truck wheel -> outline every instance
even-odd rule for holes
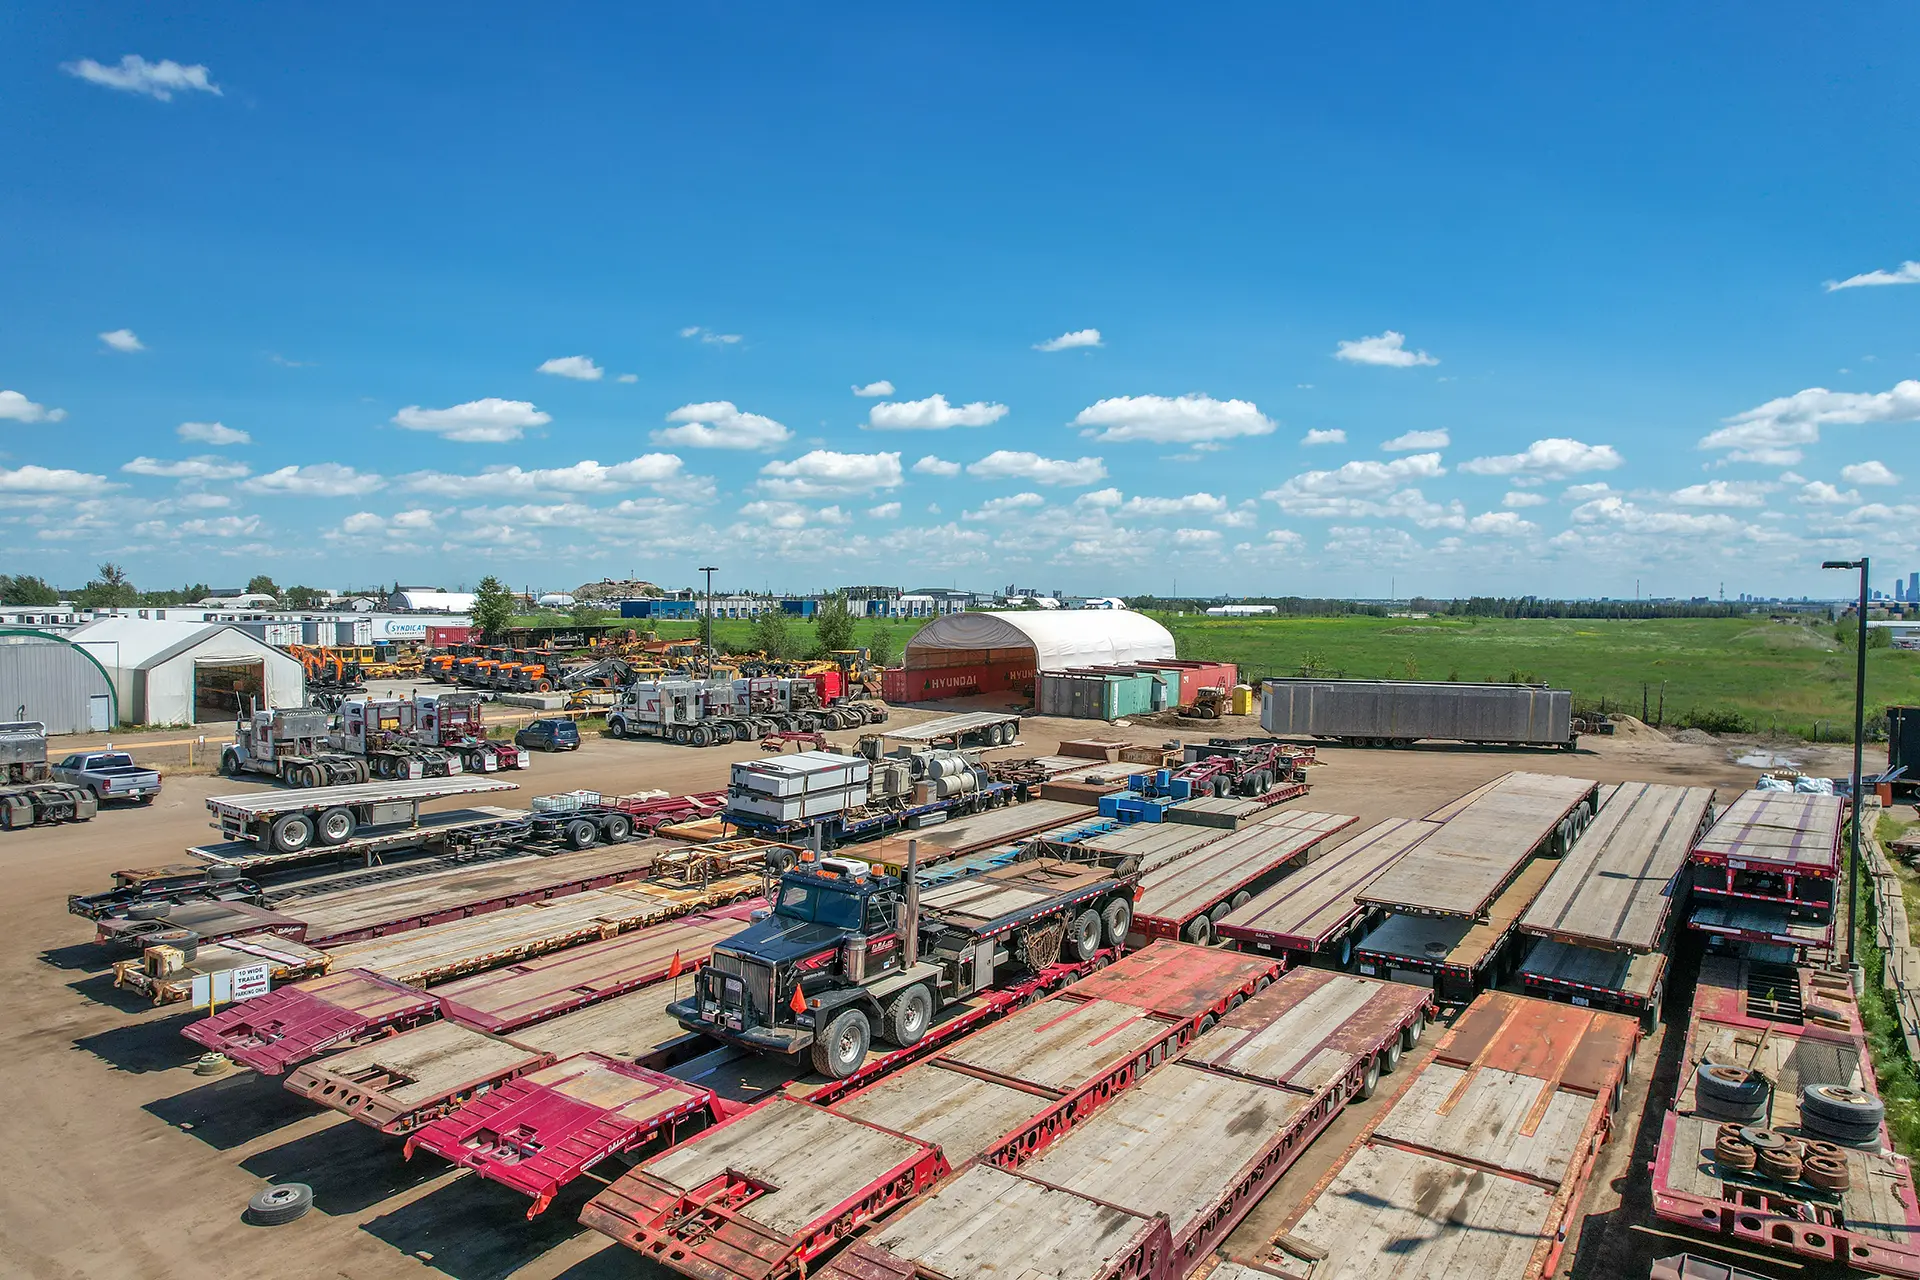
[[[1103,939],[1108,947],[1117,948],[1124,947],[1132,918],[1131,902],[1124,898],[1114,898],[1101,911]]]
[[[283,853],[294,853],[302,851],[312,842],[314,834],[314,821],[304,813],[285,814],[275,821],[270,828],[270,838],[274,849]]]
[[[871,1035],[868,1018],[861,1009],[846,1009],[834,1017],[823,1031],[817,1035],[811,1049],[812,1065],[817,1073],[830,1079],[845,1079],[859,1069],[868,1051]]]
[[[618,739],[624,739],[627,735],[627,729],[626,722],[621,717],[612,717],[607,723],[607,728],[611,737]]]
[[[1231,910],[1237,910],[1246,905],[1251,899],[1252,895],[1249,891],[1241,890],[1233,895],[1229,904]]]
[[[1068,948],[1075,959],[1083,962],[1092,960],[1100,948],[1102,921],[1100,914],[1091,907],[1082,911],[1072,922],[1067,935]]]
[[[1212,921],[1204,914],[1194,918],[1183,931],[1188,942],[1203,946],[1210,945],[1214,937]]]
[[[1418,1042],[1424,1030],[1425,1024],[1425,1014],[1423,1010],[1416,1013],[1414,1019],[1402,1030],[1401,1043],[1404,1051],[1411,1051]]]
[[[604,829],[604,838],[608,844],[624,843],[632,837],[633,825],[631,819],[623,813],[615,813],[607,818]]]
[[[930,1025],[933,1010],[931,997],[924,986],[915,985],[899,993],[887,1008],[885,1019],[885,1034],[889,1041],[902,1048],[911,1047],[924,1037]]]
[[[302,1183],[287,1183],[266,1188],[250,1198],[244,1216],[250,1224],[262,1226],[276,1226],[291,1222],[304,1215],[313,1205],[313,1191],[309,1185]]]
[[[722,722],[713,726],[716,744],[721,745],[731,744],[735,739],[735,732],[731,723]]]
[[[220,771],[225,777],[236,777],[241,772],[238,753],[230,748],[222,752]]]
[[[351,810],[343,806],[335,806],[321,813],[316,825],[316,832],[319,843],[326,846],[338,845],[351,838],[358,824]]]
[[[564,838],[569,847],[575,850],[583,850],[592,846],[597,841],[597,832],[593,822],[583,819],[575,819],[567,823],[563,829]]]
[[[712,729],[704,724],[693,728],[690,732],[691,745],[704,748],[714,744],[714,735]]]
[[[1399,1039],[1395,1037],[1382,1052],[1381,1058],[1385,1073],[1392,1074],[1397,1068],[1401,1059],[1403,1050]]]
[[[689,741],[689,729],[683,725],[674,727],[671,733],[672,741],[679,745],[687,745]]]
[[[1362,1082],[1354,1095],[1355,1100],[1362,1101],[1370,1099],[1377,1088],[1380,1076],[1380,1063],[1378,1057],[1371,1057],[1368,1062]]]

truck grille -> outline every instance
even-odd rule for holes
[[[708,969],[708,998],[727,1003],[722,994],[730,989],[726,980],[729,975],[738,981],[744,996],[745,1012],[750,1015],[749,1021],[765,1024],[774,1022],[773,974],[771,967],[761,962],[733,953],[718,950],[713,953]]]

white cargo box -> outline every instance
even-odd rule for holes
[[[534,797],[530,803],[532,812],[571,812],[587,807],[598,806],[603,803],[602,793],[590,790],[577,790],[573,792]]]
[[[729,792],[727,807],[729,812],[752,815],[774,821],[789,822],[829,817],[864,804],[868,798],[864,783],[855,787],[825,788],[789,795],[771,795],[736,789]]]
[[[743,790],[766,796],[794,796],[826,790],[858,789],[864,793],[870,776],[871,764],[866,758],[819,751],[808,751],[789,756],[736,763],[732,766],[732,791]]]

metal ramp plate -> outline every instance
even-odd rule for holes
[[[187,1026],[182,1033],[190,1040],[267,1076],[277,1075],[335,1046],[349,1043],[373,1030],[414,1024],[438,1015],[439,1001],[427,992],[363,970],[349,970],[280,988]]]

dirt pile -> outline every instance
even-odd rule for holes
[[[1680,730],[1667,736],[1669,741],[1686,744],[1699,745],[1719,745],[1719,740],[1715,736],[1703,730],[1689,728]]]
[[[1614,728],[1614,737],[1625,740],[1661,742],[1668,741],[1669,737],[1665,732],[1648,725],[1636,717],[1622,714],[1614,714],[1611,718]]]

